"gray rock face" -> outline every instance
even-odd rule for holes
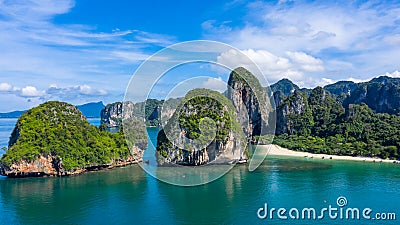
[[[275,108],[278,108],[281,104],[283,100],[284,100],[286,96],[284,95],[282,91],[279,90],[273,93],[273,97],[275,102]]]
[[[249,141],[253,140],[255,136],[264,135],[262,132],[262,127],[265,127],[268,120],[268,109],[266,108],[266,104],[267,98],[265,88],[261,87],[261,86],[257,78],[253,76],[250,72],[243,68],[239,67],[233,71],[230,75],[228,82],[229,87],[227,93],[227,98],[231,100],[236,110],[238,121],[241,125],[243,130]]]
[[[175,112],[172,118],[159,133],[157,139],[157,149],[156,156],[159,165],[171,165],[175,164],[195,166],[210,163],[227,163],[231,161],[246,158],[245,149],[245,136],[238,123],[235,114],[231,113],[235,110],[229,100],[217,92],[205,89],[195,89],[188,93],[186,97],[188,101],[183,100],[183,105],[178,106],[177,112]],[[208,118],[215,122],[212,130],[205,130],[199,131],[200,127],[199,123],[204,118]],[[205,97],[208,95],[217,96],[217,98],[222,99],[222,104],[213,98]],[[174,127],[174,121],[179,121],[179,126]],[[197,97],[191,98],[194,96],[201,96]],[[168,135],[164,134],[168,131]]]
[[[277,122],[276,133],[279,134],[288,133],[290,134],[295,132],[296,131],[291,121],[291,120],[288,119],[288,115],[299,115],[307,111],[308,109],[308,105],[307,98],[306,94],[299,91],[295,91],[294,93],[290,95],[283,101],[281,103],[277,109]]]
[[[85,172],[99,170],[108,169],[116,167],[121,167],[129,165],[138,163],[142,161],[141,157],[130,156],[126,159],[115,160],[109,164],[98,165],[90,166],[72,171],[65,171],[62,165],[63,161],[59,157],[50,155],[42,155],[33,161],[29,161],[23,160],[21,162],[15,163],[9,166],[4,165],[0,165],[0,174],[11,178],[34,177],[64,176],[68,176],[80,174]],[[131,151],[139,152],[143,152],[143,149],[135,149]]]
[[[231,132],[228,137],[226,141],[213,141],[204,149],[198,149],[190,151],[180,149],[175,146],[181,146],[179,145],[188,146],[186,145],[194,146],[193,142],[188,140],[184,137],[185,133],[181,133],[177,139],[172,142],[169,148],[165,149],[166,153],[163,157],[160,152],[157,155],[157,160],[159,165],[170,165],[175,164],[195,166],[199,165],[203,165],[209,163],[220,163],[224,164],[235,160],[242,159],[247,159],[247,157],[244,153],[243,148],[243,141],[239,138],[235,137],[235,133]],[[165,134],[163,130],[161,130],[157,138],[157,145],[167,142]]]
[[[400,78],[393,78],[385,76],[381,76],[366,82],[360,83],[356,83],[349,81],[339,81],[333,84],[324,86],[323,89],[329,92],[336,101],[342,104],[342,106],[347,107],[351,104],[359,104],[364,103],[373,110],[378,113],[383,113],[396,114],[400,113]],[[274,95],[279,91],[281,91],[285,96],[299,88],[287,79],[283,79],[270,86]],[[310,89],[301,88],[300,90],[308,95],[312,94]]]
[[[105,151],[96,151],[100,149],[92,147],[87,143],[99,143],[103,137],[111,138],[109,144],[115,148],[123,147],[121,138],[108,136],[89,124],[81,112],[74,106],[64,102],[50,101],[29,110],[19,118],[11,135],[7,152],[2,157],[0,161],[0,175],[12,177],[64,176],[78,174],[83,172],[127,165],[137,163],[142,161],[143,152],[147,147],[147,137],[143,126],[135,125],[130,128],[135,130],[135,135],[131,140],[130,149],[130,154],[125,150],[126,155],[106,159],[102,161],[96,160],[83,164],[78,164],[74,167],[69,166],[72,158],[75,160],[76,155],[71,157],[71,151],[76,149],[81,154],[85,154],[82,158],[90,156],[103,155]],[[30,154],[36,154],[32,157],[21,156],[28,147]],[[88,134],[94,134],[100,135],[99,139]],[[11,161],[9,157],[13,157]],[[82,144],[75,144],[78,142]]]
[[[298,86],[288,79],[284,78],[275,83],[270,86],[271,90],[271,91],[275,93],[275,92],[280,91],[286,96],[290,95],[290,94],[294,93],[295,90],[300,90],[300,88]]]
[[[128,118],[132,114],[134,106],[134,104],[130,102],[126,102],[124,103],[120,102],[116,102],[116,103],[109,104],[104,108],[101,111],[101,124],[105,124],[108,127],[117,127],[121,125],[122,123],[122,119]],[[127,110],[123,113],[123,104],[125,104],[124,106]]]
[[[372,109],[376,112],[381,112],[386,113],[395,114],[400,112],[400,83],[399,79],[386,77],[380,77],[372,80],[368,82],[358,84],[358,86],[344,101],[344,106],[348,106],[350,104],[356,104],[365,103]]]
[[[131,115],[137,118],[143,118],[146,122],[146,126],[158,126],[160,117],[165,119],[162,121],[165,121],[171,117],[177,105],[181,101],[178,99],[170,99],[166,101],[160,101],[153,99],[148,99],[146,105],[144,101],[133,104],[132,102],[124,102],[126,103],[116,102],[108,105],[104,107],[101,111],[101,124],[103,124],[110,128],[118,127],[122,124],[122,120],[130,117]]]

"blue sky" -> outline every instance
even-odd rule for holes
[[[292,1],[288,0],[272,1],[138,1],[119,0],[109,1],[70,0],[0,0],[0,112],[29,108],[47,100],[53,99],[66,101],[76,104],[102,100],[106,102],[121,101],[130,78],[141,62],[162,48],[178,42],[201,39],[220,41],[231,45],[241,50],[257,63],[270,83],[285,77],[305,87],[324,85],[339,80],[363,81],[382,74],[400,78],[399,66],[400,42],[400,3],[396,1]],[[240,60],[227,53],[218,57],[215,61],[234,67],[244,64]]]

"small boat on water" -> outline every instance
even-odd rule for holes
[[[237,162],[237,164],[243,164],[247,163],[247,159],[239,159]]]
[[[236,159],[228,163],[231,164],[243,164],[247,163],[247,159],[239,158],[241,159]]]

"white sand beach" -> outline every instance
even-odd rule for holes
[[[305,152],[295,151],[272,144],[268,145],[260,146],[258,147],[264,148],[268,151],[268,155],[288,156],[295,157],[303,157],[320,159],[331,160],[339,160],[356,161],[375,162],[396,163],[400,163],[400,161],[386,159],[374,158],[364,157],[342,156],[335,155],[321,154],[316,154]]]

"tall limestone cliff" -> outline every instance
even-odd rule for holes
[[[356,104],[365,103],[372,109],[376,112],[384,112],[392,114],[396,114],[400,112],[400,79],[396,78],[392,78],[385,76],[380,76],[382,77],[375,78],[368,82],[363,83],[359,83],[357,88],[345,99],[343,105],[347,106],[350,104]]]
[[[295,84],[293,82],[286,78],[284,78],[275,83],[270,86],[272,92],[274,93],[280,91],[281,91],[283,95],[287,96],[293,93],[294,93],[295,90],[300,90],[300,88]]]
[[[157,139],[157,146],[156,157],[160,165],[168,165],[175,164],[195,166],[210,163],[225,163],[247,157],[245,150],[245,136],[238,122],[231,102],[218,92],[206,89],[194,89],[186,95],[172,117],[163,129],[159,133]]]
[[[344,115],[345,109],[331,94],[321,87],[315,87],[311,92],[308,98],[306,94],[300,91],[296,91],[287,97],[282,97],[279,105],[277,108],[277,134],[289,134],[308,135],[311,133],[321,136],[327,135],[328,126],[333,123],[338,123]]]
[[[378,113],[383,113],[396,114],[400,113],[400,78],[395,78],[384,76],[380,76],[369,81],[360,83],[356,83],[349,81],[339,81],[335,83],[324,86],[323,89],[329,92],[336,101],[346,108],[351,104],[359,104],[364,103],[373,110]],[[283,79],[270,86],[275,97],[282,97],[282,95],[278,95],[279,90],[284,96],[288,96],[289,93],[295,90],[299,90],[310,95],[313,90],[302,88],[300,89],[290,81],[286,79]]]
[[[310,108],[308,104],[307,95],[299,90],[296,90],[291,94],[280,103],[276,110],[277,120],[276,133],[279,134],[287,133],[289,134],[293,134],[305,132],[308,128],[301,125],[302,124],[308,124],[312,127],[313,122]]]
[[[333,123],[338,123],[342,116],[344,115],[345,111],[344,107],[336,100],[334,98],[331,94],[321,87],[315,87],[312,91],[308,99],[309,105],[312,111],[314,125],[312,133],[317,135],[322,136],[326,135],[329,125]]]
[[[113,134],[89,124],[87,120],[75,106],[63,102],[51,101],[40,105],[25,112],[18,120],[10,138],[8,151],[2,157],[0,161],[0,174],[12,177],[41,176],[63,176],[81,173],[86,171],[125,165],[140,162],[142,159],[143,152],[147,145],[147,139],[138,138],[146,134],[143,126],[136,126],[134,129],[136,133],[134,137],[130,140],[129,147],[121,130]]]
[[[131,102],[117,102],[109,104],[102,109],[101,114],[101,124],[109,128],[114,128],[118,127],[122,125],[122,120],[129,117],[133,115],[138,118],[143,118],[144,116],[146,126],[159,126],[162,118],[166,120],[171,117],[176,107],[179,103],[179,99],[168,99],[167,101],[154,99],[148,99],[144,102],[139,102],[134,104]]]
[[[241,66],[231,72],[228,82],[227,98],[231,100],[237,114],[238,121],[241,125],[249,141],[254,140],[254,137],[266,134],[267,130],[269,112],[273,111],[270,103],[265,88],[261,86],[259,80],[247,70]]]
[[[338,102],[343,103],[344,100],[352,94],[355,89],[357,89],[358,86],[359,85],[351,81],[340,81],[333,84],[330,84],[323,87],[326,91],[330,92],[333,96]]]
[[[107,126],[108,127],[117,127],[121,126],[122,122],[122,120],[131,116],[133,112],[134,104],[130,102],[123,102],[125,103],[119,102],[115,102],[117,103],[107,104],[101,111],[101,124],[103,124]],[[123,107],[126,107],[125,111],[123,113]]]

